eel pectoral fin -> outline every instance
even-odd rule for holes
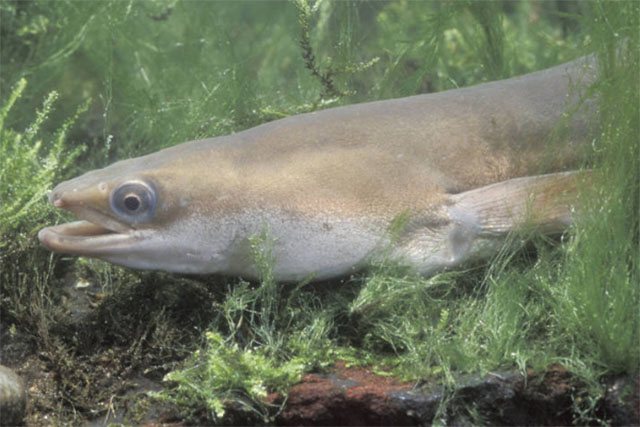
[[[471,217],[479,226],[481,235],[500,235],[524,227],[531,227],[546,234],[562,233],[572,222],[574,213],[579,202],[578,193],[582,183],[590,176],[591,171],[572,171],[512,179],[451,196],[453,204],[450,211],[454,220],[456,216]]]
[[[583,181],[589,177],[590,171],[576,171],[512,179],[450,196],[448,202],[439,210],[438,221],[416,219],[411,221],[397,245],[395,255],[417,265],[420,272],[426,275],[461,265],[470,261],[489,258],[501,248],[507,235],[514,230],[533,229],[548,234],[561,233],[571,224],[579,201],[578,193]]]

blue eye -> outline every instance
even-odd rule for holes
[[[154,217],[157,204],[157,192],[154,186],[149,182],[141,180],[132,180],[122,184],[111,193],[110,200],[110,205],[113,212],[126,221],[130,223],[141,223],[150,221]]]

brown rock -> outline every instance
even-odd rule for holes
[[[409,415],[403,405],[391,397],[390,392],[411,389],[409,384],[399,382],[390,378],[377,375],[362,368],[347,368],[343,362],[336,365],[335,373],[327,375],[315,374],[306,374],[301,382],[290,390],[285,408],[276,420],[279,425],[342,425],[349,426],[366,425],[370,426],[383,425],[415,425],[418,421]]]
[[[433,382],[423,382],[419,385],[404,383],[391,377],[378,375],[365,368],[347,368],[344,363],[338,363],[330,374],[307,374],[290,391],[283,410],[276,418],[277,425],[339,425],[343,426],[370,425],[402,426],[407,425],[430,425],[438,413],[439,421],[451,425],[473,425],[479,422],[491,425],[567,425],[588,420],[575,411],[578,405],[584,410],[590,409],[581,404],[587,392],[586,386],[562,366],[554,365],[539,373],[529,370],[524,377],[520,372],[495,372],[484,375],[462,375],[457,378],[455,388],[448,388]],[[639,425],[640,383],[636,374],[603,379],[603,385],[607,391],[605,398],[599,400],[588,416],[611,425]],[[283,397],[271,395],[268,403],[283,403]]]

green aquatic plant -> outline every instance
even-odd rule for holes
[[[75,121],[88,109],[88,101],[77,109],[74,115],[66,120],[53,132],[44,130],[45,124],[53,110],[58,94],[53,91],[46,96],[31,123],[23,130],[16,130],[6,126],[12,109],[23,93],[27,85],[26,79],[20,79],[15,85],[0,111],[0,291],[3,317],[40,326],[45,312],[40,310],[50,303],[51,293],[47,288],[51,266],[49,255],[39,250],[36,234],[39,229],[59,215],[46,201],[47,193],[72,165],[85,148],[81,145],[69,147],[68,134]]]
[[[86,102],[52,134],[42,134],[43,125],[51,113],[58,96],[57,92],[50,92],[43,101],[41,109],[36,111],[35,118],[22,132],[5,127],[5,121],[15,103],[19,99],[27,85],[27,81],[21,78],[15,86],[0,113],[0,211],[2,220],[0,222],[0,235],[5,235],[13,231],[24,231],[25,226],[36,227],[44,223],[44,219],[51,216],[53,208],[43,209],[41,204],[49,190],[80,154],[84,149],[83,145],[69,148],[67,138],[69,131],[81,113],[86,111],[90,101]],[[0,249],[10,244],[11,239],[1,239]],[[30,229],[31,234],[23,237],[32,238],[34,229]]]
[[[301,379],[304,366],[296,361],[281,362],[264,353],[264,348],[253,349],[241,349],[231,336],[225,340],[220,334],[210,331],[205,334],[206,343],[202,350],[197,350],[189,359],[184,368],[171,372],[165,376],[165,381],[172,384],[165,392],[152,394],[157,398],[177,404],[188,418],[204,408],[213,421],[224,421],[227,405],[236,405],[234,409],[248,412],[262,422],[270,422],[270,413],[264,400],[269,392],[277,392],[286,393],[290,387]]]

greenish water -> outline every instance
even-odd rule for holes
[[[105,387],[95,380],[105,373],[94,367],[107,356],[113,375],[138,370],[158,379],[171,370],[174,383],[157,397],[176,402],[186,417],[204,407],[213,420],[222,417],[221,398],[245,402],[247,410],[268,421],[275,411],[259,402],[266,390],[286,390],[305,370],[322,369],[339,359],[390,366],[396,374],[410,379],[433,378],[455,385],[456,374],[501,369],[541,368],[559,362],[591,386],[581,409],[586,421],[602,391],[597,381],[602,374],[636,371],[639,361],[638,169],[638,51],[639,5],[634,2],[316,2],[192,2],[172,0],[152,2],[2,2],[1,8],[0,90],[0,281],[2,322],[27,333],[36,350],[48,355],[65,399],[58,409],[62,421],[103,414],[105,400],[118,393],[117,383]],[[339,105],[439,91],[517,75],[562,63],[591,52],[598,56],[600,80],[592,89],[601,104],[600,134],[595,136],[593,155],[585,163],[597,170],[597,185],[584,191],[589,213],[558,242],[534,235],[524,249],[520,235],[490,264],[425,280],[387,262],[342,283],[297,286],[276,284],[270,276],[267,238],[255,238],[254,256],[263,274],[262,283],[250,284],[233,279],[196,280],[155,273],[132,272],[95,261],[53,256],[40,248],[34,235],[43,225],[65,220],[46,203],[46,191],[61,180],[114,161],[193,139],[227,134],[284,116]],[[60,284],[70,274],[90,281],[107,295],[105,302],[80,324],[69,318]]]

